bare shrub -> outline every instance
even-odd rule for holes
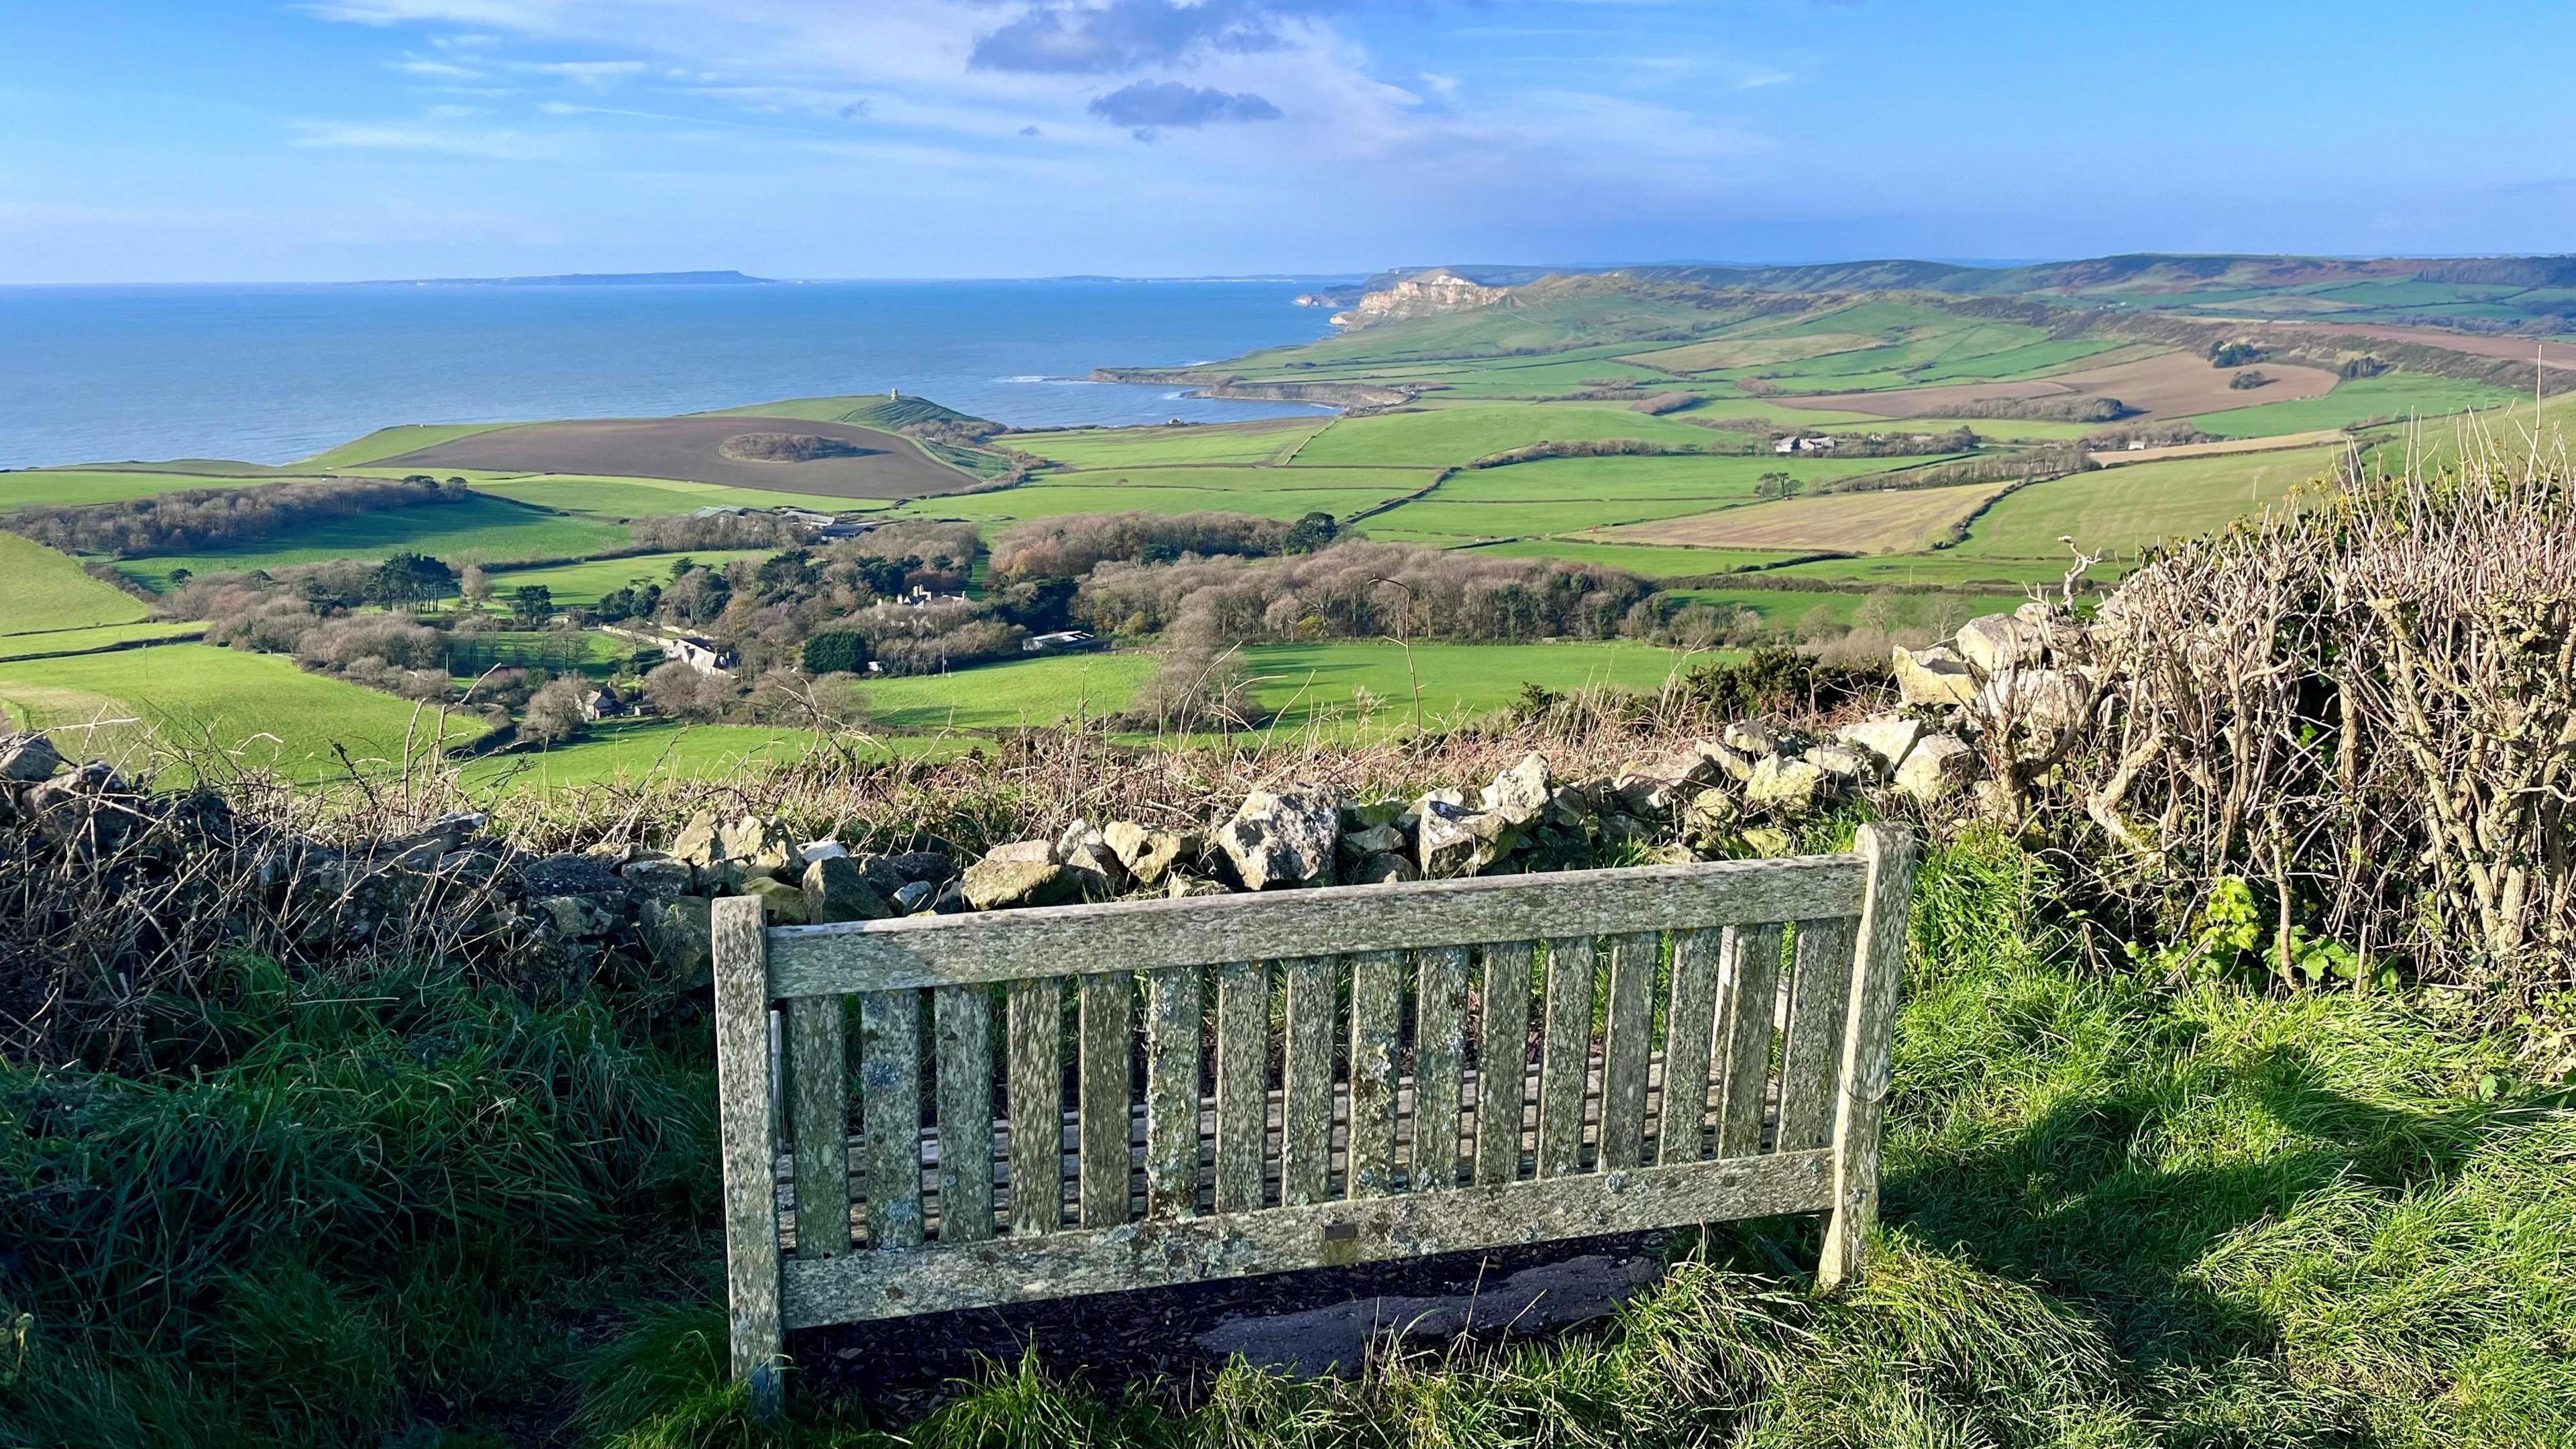
[[[2098,871],[2114,895],[2175,923],[2192,921],[2223,882],[2265,889],[2273,964],[2287,977],[2333,964],[2355,976],[2380,952],[2409,956],[2429,979],[2471,987],[2505,1005],[2543,984],[2567,982],[2576,959],[2576,884],[2567,838],[2576,777],[2576,524],[2565,457],[2530,466],[2469,438],[2459,472],[2345,479],[2307,492],[2297,505],[2181,548],[2140,570],[2109,599],[2092,634],[2093,664],[2112,693],[2064,805],[2081,810],[2108,843]],[[2343,963],[2316,943],[2340,942],[2354,957]]]
[[[538,688],[529,698],[519,730],[523,737],[542,743],[558,743],[578,737],[587,725],[582,701],[589,688],[585,681],[574,678],[557,678]]]

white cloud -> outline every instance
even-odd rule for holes
[[[356,123],[308,121],[296,123],[294,145],[307,148],[358,149],[476,156],[504,160],[542,160],[560,158],[569,150],[561,138],[501,129],[463,130],[441,126],[405,123]]]

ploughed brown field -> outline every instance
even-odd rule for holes
[[[906,437],[854,425],[801,419],[709,415],[658,419],[561,421],[512,426],[459,438],[385,460],[380,466],[659,478],[840,498],[887,499],[956,493],[976,486],[979,480],[932,458]],[[730,438],[757,434],[814,436],[849,448],[844,454],[799,461],[771,461],[731,456],[723,447]]]
[[[2267,361],[2247,368],[2217,368],[2197,353],[2169,352],[2132,361],[2021,381],[1950,385],[1887,391],[1778,397],[1775,401],[1789,406],[1910,418],[1936,415],[1939,408],[1980,402],[2086,396],[2115,398],[2145,417],[2183,417],[2281,401],[2301,400],[2325,395],[2338,381],[2332,371]],[[2260,387],[2238,391],[2229,385],[2235,373],[2256,370],[2274,380]]]
[[[1936,488],[1847,492],[1728,508],[1707,513],[1596,530],[1578,536],[1588,541],[1756,550],[1813,550],[1860,554],[1903,552],[1929,547],[2011,485],[2007,481]]]

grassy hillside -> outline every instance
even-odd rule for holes
[[[0,636],[128,623],[142,619],[148,611],[141,602],[113,586],[87,576],[74,559],[11,533],[0,532]]]
[[[380,559],[404,549],[426,552],[455,565],[583,556],[628,545],[628,531],[612,523],[555,514],[504,499],[476,494],[461,502],[328,519],[298,527],[292,534],[241,547],[133,559],[119,563],[120,572],[155,590],[165,589],[172,571],[181,567],[198,574],[259,569],[339,559]]]
[[[344,774],[333,746],[343,747],[362,764],[401,760],[407,747],[426,752],[438,736],[435,712],[355,685],[301,671],[288,659],[193,644],[168,644],[141,651],[0,663],[0,702],[22,727],[54,729],[65,750],[125,761],[148,730],[185,746],[306,781]],[[453,744],[482,734],[481,724],[455,717],[446,722],[446,739]]]

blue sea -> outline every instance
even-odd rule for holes
[[[0,468],[193,456],[287,463],[385,425],[662,415],[787,398],[899,390],[1017,426],[1213,421],[1316,411],[1302,406],[1187,399],[1170,388],[1073,382],[1097,366],[1163,366],[1229,358],[1254,349],[1311,340],[1328,330],[1324,311],[1291,304],[1311,283],[1054,281],[727,284],[0,287]]]

